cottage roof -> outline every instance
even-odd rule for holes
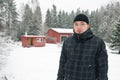
[[[24,35],[21,37],[46,37],[42,35],[39,35],[41,36],[36,35]]]
[[[61,28],[50,28],[53,30],[59,33],[73,33],[73,29],[69,29]]]

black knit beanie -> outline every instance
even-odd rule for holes
[[[89,20],[87,16],[83,14],[80,14],[78,15],[74,18],[73,23],[76,21],[83,21],[87,23],[88,24],[89,24]]]

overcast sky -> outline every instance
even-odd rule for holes
[[[42,10],[42,15],[45,15],[46,11],[48,8],[52,8],[52,5],[55,4],[57,8],[58,12],[60,10],[65,10],[67,12],[71,12],[72,10],[76,11],[79,7],[81,10],[87,10],[87,9],[91,11],[92,10],[96,10],[97,8],[101,8],[100,7],[112,2],[118,1],[120,0],[38,0],[40,4],[41,12]],[[15,0],[16,2],[17,8],[21,6],[23,2],[24,3],[27,3],[31,1],[32,0]]]

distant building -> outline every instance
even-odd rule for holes
[[[22,39],[22,46],[25,47],[29,47],[33,46],[37,47],[41,47],[45,46],[46,41],[46,37],[45,36],[41,36],[29,35],[25,35],[21,37]]]
[[[51,30],[50,28],[46,34],[46,42],[49,43],[60,43],[64,41],[64,39],[65,39],[73,34],[73,29],[69,29],[59,28],[51,28]]]

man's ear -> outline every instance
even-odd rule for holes
[[[92,27],[90,26],[92,25],[88,24],[88,28]]]

